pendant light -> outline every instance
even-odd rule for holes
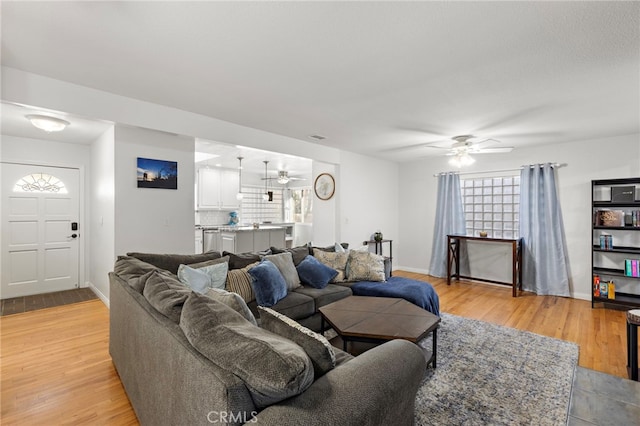
[[[268,162],[270,161],[264,160],[265,168],[265,178],[264,176],[265,184],[265,190],[262,196],[263,200],[265,201],[269,201],[268,186],[267,188],[268,182],[268,175],[267,170]]]
[[[238,175],[239,173],[238,191],[236,196],[237,200],[241,200],[243,199],[242,186],[242,160],[243,158],[244,157],[240,156],[236,158],[239,160]]]
[[[262,197],[264,201],[272,202],[273,200],[273,191],[269,191],[268,188],[268,184],[269,180],[267,170],[268,161],[264,160],[266,161],[262,161],[265,163],[265,179],[264,177],[265,183],[265,191]]]

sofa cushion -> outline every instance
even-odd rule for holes
[[[147,274],[158,269],[157,267],[153,265],[133,257],[125,256],[118,256],[118,257],[114,265],[114,272],[119,276],[128,282],[128,284],[138,292],[142,294],[145,283],[148,278]]]
[[[246,303],[249,303],[255,300],[255,295],[252,286],[252,278],[248,272],[250,269],[258,265],[258,261],[243,268],[231,270],[227,271],[226,290],[237,293],[243,298]]]
[[[191,267],[187,265],[180,265],[177,275],[180,281],[191,288],[196,292],[203,293],[209,288],[215,288],[224,289],[226,283],[228,268],[228,262],[221,262],[219,263],[203,266],[197,269]]]
[[[290,291],[301,286],[300,278],[297,271],[290,252],[268,255],[264,256],[264,259],[273,263],[278,269],[284,278],[287,285],[287,290]]]
[[[224,256],[229,256],[229,269],[231,270],[244,268],[245,267],[261,260],[261,256],[256,253],[241,253],[237,254],[225,251],[223,253]]]
[[[348,281],[374,281],[385,282],[385,275],[384,259],[382,256],[366,251],[361,251],[353,250],[348,253],[348,259],[346,267],[346,275]]]
[[[314,299],[311,297],[298,292],[303,288],[299,288],[289,294],[274,305],[271,308],[295,320],[306,318],[314,314],[316,311]]]
[[[138,259],[151,264],[159,268],[164,269],[176,274],[180,264],[191,264],[216,259],[221,257],[220,253],[216,251],[206,252],[208,253],[187,255],[181,254],[163,254],[143,253],[133,252],[127,253],[127,256],[134,257]]]
[[[244,381],[256,405],[260,409],[301,393],[312,384],[314,376],[311,361],[302,348],[289,340],[255,326],[229,307],[208,297],[192,292],[186,301],[180,322],[180,326],[190,343],[203,355],[219,366],[231,372]]]
[[[229,261],[229,256],[223,256],[223,257],[196,263],[189,264],[187,265],[191,267],[197,269],[208,266],[225,262],[228,263]]]
[[[155,309],[170,319],[177,323],[179,322],[183,305],[192,290],[180,282],[176,276],[165,270],[155,270],[149,274],[144,286],[143,295]]]
[[[280,336],[287,338],[302,347],[311,360],[314,370],[314,375],[316,379],[325,374],[336,366],[336,355],[331,345],[325,337],[303,326],[282,314],[268,308],[259,307],[261,322],[261,327]]]
[[[322,289],[318,289],[310,287],[303,287],[295,290],[294,293],[303,294],[314,299],[316,310],[321,307],[352,295],[352,292],[350,288],[339,284],[330,284]]]
[[[326,287],[329,282],[336,277],[338,271],[323,264],[316,258],[310,255],[308,255],[296,268],[301,282],[305,285],[320,289]]]
[[[341,282],[346,281],[346,276],[345,271],[347,263],[349,253],[343,253],[329,252],[314,248],[313,255],[322,263],[338,272],[331,282]]]
[[[293,262],[296,267],[306,256],[312,254],[307,246],[299,246],[301,247],[287,248],[285,249],[273,247],[270,248],[273,254],[277,254],[286,252],[290,252],[292,255]]]
[[[251,284],[255,294],[258,305],[268,307],[272,306],[287,295],[287,285],[282,275],[276,266],[270,260],[264,260],[248,271],[253,279]]]
[[[257,325],[255,317],[241,296],[236,293],[217,288],[210,288],[203,294],[206,296],[221,302],[240,314],[252,324]]]
[[[310,254],[313,254],[313,251],[316,249],[327,252],[335,252],[336,250],[336,246],[335,244],[339,244],[337,242],[333,245],[325,247],[321,247],[313,246],[312,245]],[[340,243],[340,246],[346,251],[349,247],[349,243]]]

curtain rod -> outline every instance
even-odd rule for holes
[[[537,164],[532,164],[528,165],[523,165],[518,168],[507,169],[495,170],[480,171],[458,172],[442,172],[433,174],[434,178],[444,174],[451,173],[455,173],[460,175],[477,174],[497,173],[517,171],[527,167],[535,167]],[[564,167],[568,165],[565,163],[550,163],[552,167],[557,168]]]

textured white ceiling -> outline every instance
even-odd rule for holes
[[[319,134],[328,137],[320,144],[399,161],[409,160],[438,151],[412,146],[464,134],[496,138],[506,146],[555,143],[640,132],[640,2],[138,2],[2,2],[2,65],[122,95],[174,107],[311,142],[308,135]]]

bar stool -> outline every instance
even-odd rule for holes
[[[638,374],[638,327],[640,324],[640,309],[635,309],[627,312],[627,363],[628,373],[631,380],[639,381]]]

